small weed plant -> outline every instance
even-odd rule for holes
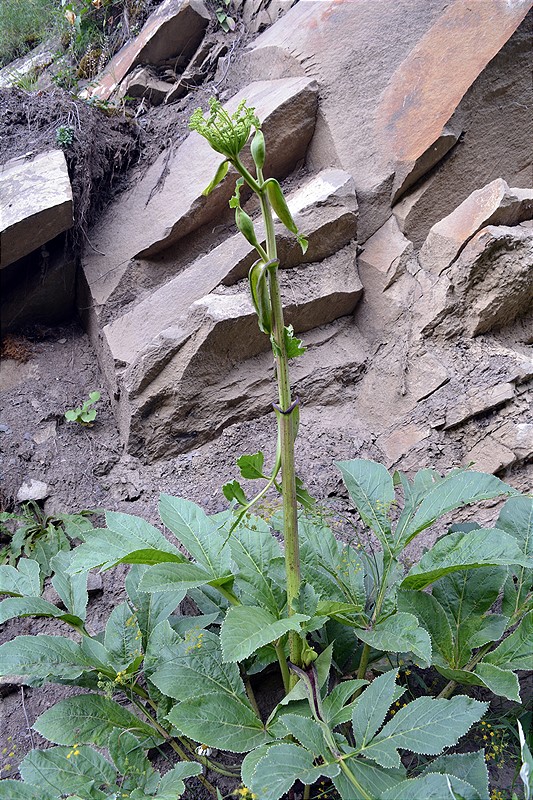
[[[94,391],[89,394],[88,399],[80,406],[65,412],[65,419],[70,422],[75,422],[84,426],[91,426],[96,418],[97,412],[95,405],[100,399],[101,395],[99,391]],[[66,146],[67,142],[69,130],[66,126],[59,126],[65,129],[61,137],[65,144],[61,146]]]
[[[66,148],[73,144],[74,138],[74,128],[69,125],[61,124],[56,130],[56,143],[61,147],[65,149]]]
[[[372,461],[357,459],[338,463],[350,497],[364,524],[378,538],[379,548],[356,547],[338,540],[295,472],[294,448],[298,430],[299,403],[291,391],[288,363],[306,350],[283,318],[273,212],[305,249],[308,244],[297,228],[278,181],[264,177],[265,141],[255,112],[242,103],[231,116],[213,99],[208,117],[197,110],[190,123],[224,158],[206,194],[224,179],[231,165],[239,174],[231,204],[238,228],[258,254],[248,278],[260,329],[269,338],[276,366],[278,397],[273,404],[277,425],[277,453],[269,469],[262,451],[238,458],[240,474],[261,484],[255,496],[248,498],[239,480],[224,486],[231,508],[212,517],[190,501],[162,494],[158,509],[169,538],[139,517],[114,512],[75,549],[58,553],[52,560],[54,586],[62,601],[61,608],[41,599],[42,570],[31,557],[0,567],[0,620],[33,615],[53,617],[72,629],[73,635],[20,636],[0,646],[0,675],[23,675],[32,683],[52,682],[80,686],[85,692],[61,701],[38,717],[33,727],[55,746],[30,752],[20,764],[21,781],[0,781],[0,800],[57,800],[63,796],[88,800],[176,800],[185,790],[185,780],[195,778],[218,800],[224,797],[214,783],[218,773],[234,781],[232,795],[260,800],[279,800],[296,792],[306,800],[327,795],[344,800],[490,799],[485,748],[459,753],[449,752],[474,725],[478,732],[489,705],[457,691],[462,686],[480,686],[515,703],[522,703],[517,671],[531,668],[533,628],[533,498],[521,495],[493,475],[458,469],[443,477],[430,468],[422,470],[411,480]],[[454,525],[408,569],[401,559],[406,547],[444,515],[475,501],[506,497],[495,528]],[[106,571],[122,563],[131,565],[125,584],[127,599],[114,608],[103,631],[92,631],[86,621],[87,573],[96,567]],[[413,664],[437,669],[446,684],[438,696],[410,696],[405,680]],[[279,674],[280,700],[265,708],[258,695],[265,670]],[[179,763],[163,776],[155,770],[146,754],[165,745],[174,751]],[[281,511],[267,522],[256,513],[270,487],[281,494]],[[260,202],[264,236],[242,207],[241,198],[253,192]],[[531,787],[531,756],[522,735],[521,775],[527,797]],[[176,612],[187,595],[197,611],[194,617]],[[252,134],[250,162],[241,155]]]
[[[75,514],[60,513],[53,515],[47,515],[35,500],[22,504],[20,512],[0,512],[0,537],[5,543],[0,546],[0,563],[15,567],[23,556],[37,561],[43,577],[49,576],[52,572],[51,559],[62,550],[70,550],[72,540],[83,539],[88,530],[93,528],[88,518],[89,512],[82,512]]]

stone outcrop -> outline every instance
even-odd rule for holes
[[[138,36],[128,42],[111,60],[95,85],[85,90],[85,96],[102,101],[108,100],[128,73],[138,65],[147,65],[160,66],[168,62],[176,67],[180,64],[184,65],[198,47],[211,17],[202,0],[164,0],[149,17]]]
[[[428,311],[431,317],[424,329],[425,334],[432,333],[447,336],[455,336],[460,333],[474,336],[509,325],[533,308],[533,231],[519,227],[489,226],[482,229],[470,239],[459,256],[448,269],[444,270],[431,290]]]
[[[0,168],[0,268],[6,267],[70,228],[73,224],[72,191],[64,154],[61,150],[54,150],[32,157],[20,157]]]
[[[522,221],[533,218],[533,189],[510,189],[502,179],[497,179],[481,189],[474,192],[449,215],[432,227],[419,255],[419,260],[422,267],[436,275],[451,266],[462,250],[476,233],[486,226],[515,226]]]
[[[234,186],[230,176],[207,198],[201,194],[213,177],[222,159],[197,132],[192,132],[175,152],[165,151],[132,190],[122,195],[99,224],[93,235],[94,250],[87,252],[84,262],[84,273],[89,288],[91,304],[97,307],[104,305],[128,277],[130,259],[150,259],[218,216],[225,211]],[[265,135],[273,142],[269,152],[268,173],[280,178],[288,174],[304,156],[314,128],[317,100],[317,84],[303,77],[252,83],[234,97],[228,106],[231,110],[245,97],[264,121]]]
[[[156,75],[149,69],[145,67],[136,67],[122,82],[117,93],[117,98],[121,99],[126,96],[146,99],[152,105],[158,105],[165,101],[170,88],[168,82],[158,79]]]
[[[191,265],[102,330],[115,361],[130,365],[142,350],[165,329],[183,323],[193,303],[217,288],[218,284],[231,285],[245,277],[256,256],[253,247],[239,234],[235,234]],[[357,236],[356,217],[357,205],[351,176],[339,170],[326,170],[289,196],[289,206],[301,230],[309,234],[309,245],[304,258],[294,238],[284,235],[280,225],[277,233],[281,234],[280,257],[285,268],[305,262],[309,263],[321,261],[341,249]],[[256,231],[261,241],[264,236],[262,225],[257,223]]]
[[[529,0],[486,0],[471,7],[459,0],[444,5],[417,0],[375,4],[309,0],[300,0],[274,25],[262,34],[253,44],[244,67],[248,74],[274,77],[305,73],[329,88],[321,103],[320,129],[309,154],[315,169],[334,163],[353,174],[361,209],[360,232],[362,242],[378,229],[389,216],[390,202],[449,152],[464,126],[456,120],[450,129],[450,119],[483,70],[518,27],[531,7]],[[522,160],[506,156],[501,141],[485,140],[485,148],[499,148],[509,178],[525,166]],[[475,186],[486,183],[483,163],[474,168],[470,163],[468,178]],[[524,110],[515,130],[520,136],[531,137]],[[456,205],[461,198],[448,191],[446,201]]]
[[[230,110],[244,97],[263,120],[269,158],[264,173],[281,179],[299,228],[310,238],[305,256],[294,238],[278,225],[281,284],[287,319],[303,337],[308,352],[291,366],[296,392],[302,397],[302,423],[323,433],[322,420],[328,416],[336,433],[350,439],[350,455],[369,456],[411,472],[427,465],[443,471],[474,462],[477,468],[508,476],[512,484],[529,490],[533,476],[533,220],[531,129],[531,0],[484,0],[478,3],[399,0],[394,3],[356,3],[339,0],[233,0],[232,11],[250,32],[264,31],[243,53],[237,35],[204,34],[208,13],[199,0],[166,0],[91,89],[97,99],[137,94],[144,108],[165,102],[167,119],[181,106],[167,107],[217,72],[215,86]],[[201,194],[222,159],[195,133],[163,151],[156,162],[114,200],[88,235],[92,246],[83,254],[84,290],[81,303],[129,454],[151,462],[199,447],[235,423],[254,419],[271,411],[271,355],[268,339],[258,331],[245,280],[255,252],[236,230],[228,203],[236,176],[232,173],[207,199]],[[119,502],[134,502],[143,492],[137,466],[115,493]],[[256,199],[242,197],[260,238],[264,237]],[[186,18],[193,27],[183,43]]]

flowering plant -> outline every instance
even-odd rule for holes
[[[248,276],[260,328],[268,337],[276,363],[278,399],[273,405],[277,424],[277,451],[271,471],[265,470],[263,452],[241,456],[237,461],[242,477],[264,482],[251,500],[238,480],[223,487],[232,508],[212,517],[187,500],[162,494],[158,510],[171,539],[139,517],[109,512],[105,528],[89,532],[80,546],[53,558],[53,584],[62,602],[58,606],[41,597],[42,579],[37,562],[23,558],[16,567],[0,566],[0,621],[30,615],[55,618],[73,629],[79,640],[52,635],[20,636],[0,647],[0,674],[19,674],[30,680],[75,684],[89,691],[60,702],[39,717],[33,728],[57,746],[28,754],[20,766],[24,789],[15,780],[0,781],[0,800],[55,800],[73,793],[84,800],[176,800],[185,790],[185,779],[199,780],[212,796],[223,800],[214,782],[219,774],[233,781],[232,795],[253,800],[279,800],[301,784],[304,800],[322,795],[312,787],[323,781],[340,800],[425,800],[429,797],[488,799],[488,778],[483,751],[440,756],[484,716],[489,704],[454,692],[459,684],[479,685],[515,702],[521,702],[516,671],[530,666],[533,619],[532,497],[521,496],[495,476],[458,469],[443,478],[433,470],[421,470],[411,482],[401,471],[390,475],[382,465],[361,459],[338,463],[354,508],[380,545],[372,548],[367,537],[356,545],[337,539],[322,511],[296,476],[294,448],[300,407],[291,390],[288,362],[306,351],[291,327],[284,324],[273,214],[305,245],[278,181],[264,178],[265,141],[253,109],[242,104],[231,116],[214,100],[208,120],[196,111],[191,125],[240,172],[232,202],[238,227],[259,255]],[[408,570],[401,559],[407,545],[446,514],[472,502],[507,495],[495,528],[454,525]],[[131,564],[125,584],[127,599],[112,611],[104,631],[93,634],[86,625],[87,575],[92,568],[110,569],[120,564]],[[447,682],[438,697],[416,696],[413,667],[434,667]],[[267,707],[257,699],[257,686],[267,668],[279,677],[281,698]],[[146,752],[167,743],[180,762],[163,776],[152,767]],[[265,231],[264,242],[240,202],[244,185],[258,196]],[[282,495],[282,512],[267,521],[251,513],[270,488]],[[253,130],[251,172],[243,165],[240,154]],[[187,595],[198,613],[194,616],[174,613]],[[399,751],[417,755],[416,770],[405,768]],[[222,168],[206,192],[226,177]]]

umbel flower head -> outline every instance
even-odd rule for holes
[[[241,101],[236,111],[230,115],[216,98],[211,98],[209,102],[210,110],[210,115],[206,118],[199,107],[192,115],[188,126],[196,131],[206,139],[214,150],[220,153],[230,160],[236,159],[248,140],[252,127],[259,128],[260,123],[255,113],[255,109],[246,107],[246,100]]]

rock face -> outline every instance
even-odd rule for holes
[[[488,226],[477,233],[464,247],[459,257],[442,274],[433,289],[432,319],[423,331],[449,336],[462,332],[474,336],[507,326],[533,308],[533,231],[516,227]]]
[[[254,42],[245,66],[248,74],[276,77],[289,74],[308,74],[329,88],[321,104],[321,129],[309,154],[315,167],[334,163],[353,174],[361,210],[360,231],[362,242],[388,219],[390,203],[446,155],[464,128],[459,119],[450,127],[449,120],[484,69],[506,43],[532,6],[529,0],[487,0],[472,7],[459,0],[448,3],[408,0],[392,3],[355,3],[332,0],[301,0]],[[524,167],[524,160],[504,158],[499,160],[509,172],[509,180]],[[487,182],[481,170],[470,167],[469,180],[475,179],[471,190]],[[531,130],[524,111],[515,131],[524,132],[523,146]],[[462,197],[446,195],[455,207]]]
[[[217,288],[218,284],[231,285],[246,277],[249,269],[256,257],[254,249],[239,233],[225,241],[140,302],[132,309],[104,328],[104,335],[115,360],[130,365],[138,354],[165,329],[184,321],[193,303]],[[280,242],[280,257],[285,268],[303,262],[318,262],[345,246],[356,236],[356,219],[357,205],[351,176],[339,170],[326,170],[289,197],[289,207],[301,229],[309,232],[309,246],[304,258],[294,238],[285,237]],[[264,236],[262,225],[256,223],[256,231],[261,241]]]
[[[422,267],[437,275],[450,266],[470,239],[483,227],[492,225],[515,226],[522,221],[533,218],[533,189],[510,189],[504,180],[498,179],[474,192],[449,215],[433,226],[420,252],[419,259]]]
[[[135,67],[142,64],[158,66],[168,61],[177,62],[181,60],[185,62],[193,55],[201,40],[211,16],[202,0],[164,0],[148,19],[137,37],[126,44],[109,63],[96,85],[86,91],[86,96],[100,100],[108,100],[125,76]]]
[[[220,215],[227,207],[227,203],[233,192],[234,183],[229,177],[206,199],[201,193],[212,179],[222,158],[194,131],[175,152],[165,151],[131,192],[125,193],[100,222],[94,233],[94,250],[85,254],[84,271],[90,293],[90,302],[98,307],[104,305],[120,287],[122,281],[128,279],[130,259],[150,259]],[[315,82],[303,77],[251,84],[234,97],[228,106],[232,111],[241,99],[247,99],[264,121],[265,135],[274,139],[266,168],[268,173],[280,178],[288,174],[304,156],[314,128],[318,88]],[[142,220],[138,217],[142,206]]]
[[[0,173],[0,268],[6,267],[36,249],[72,226],[73,222],[72,191],[64,154],[61,150],[53,150],[28,159],[23,157],[3,166]]]
[[[309,349],[292,367],[294,383],[312,425],[329,404],[336,419],[355,419],[372,446],[368,454],[410,471],[429,465],[444,469],[476,461],[477,468],[520,476],[526,487],[533,453],[533,364],[532,193],[529,189],[530,123],[522,108],[532,98],[526,52],[533,13],[523,22],[531,2],[490,0],[472,10],[461,1],[432,3],[415,0],[379,4],[302,0],[296,4],[244,0],[241,10],[251,30],[267,25],[266,14],[286,13],[253,42],[244,58],[228,60],[217,77],[231,76],[234,86],[258,78],[227,102],[230,109],[244,96],[263,119],[270,161],[264,172],[285,178],[289,203],[299,228],[310,238],[306,255],[279,225],[280,278],[286,315]],[[234,230],[227,206],[235,175],[230,175],[207,200],[201,194],[221,159],[194,133],[175,150],[165,152],[140,181],[113,204],[90,237],[99,253],[86,251],[84,262],[90,330],[112,395],[122,437],[130,453],[150,461],[187,451],[212,439],[229,426],[267,413],[271,407],[269,342],[258,330],[245,282],[254,251]],[[200,65],[209,57],[202,42],[164,101],[171,102],[198,81]],[[260,240],[264,235],[256,204],[248,204]]]

